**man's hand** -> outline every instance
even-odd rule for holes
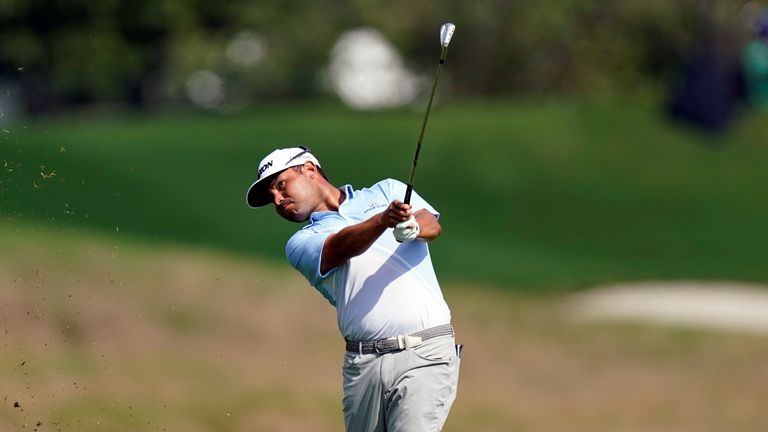
[[[408,221],[412,217],[411,206],[398,200],[394,200],[390,204],[379,216],[382,224],[388,228],[393,228],[399,223]]]
[[[398,223],[394,228],[393,232],[395,239],[399,242],[404,242],[411,241],[417,238],[420,232],[420,227],[414,216],[412,215],[409,220],[402,222]]]
[[[398,200],[393,200],[385,211],[380,214],[381,222],[389,228],[394,228],[393,234],[398,242],[411,241],[417,238],[420,233],[420,226],[416,219],[412,213],[410,204],[406,204]]]

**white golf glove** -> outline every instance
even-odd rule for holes
[[[420,232],[420,226],[413,215],[409,220],[399,223],[394,227],[393,232],[395,239],[399,242],[404,242],[411,241],[417,238]]]

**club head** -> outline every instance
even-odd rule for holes
[[[443,48],[447,48],[450,42],[455,30],[455,25],[452,23],[446,23],[441,26],[440,31],[440,42]]]

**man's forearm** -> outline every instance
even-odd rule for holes
[[[358,224],[348,226],[336,233],[329,236],[326,240],[323,249],[321,261],[321,272],[324,273],[340,265],[348,260],[365,252],[381,235],[388,228],[382,219],[380,213]]]
[[[420,227],[420,232],[418,238],[429,242],[437,238],[442,233],[442,229],[437,219],[433,214],[426,210],[422,209],[414,213],[415,218]]]

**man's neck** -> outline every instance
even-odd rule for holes
[[[326,189],[325,198],[322,205],[314,211],[331,211],[338,212],[339,206],[347,199],[347,195],[343,187],[337,188],[329,184],[329,187]]]

